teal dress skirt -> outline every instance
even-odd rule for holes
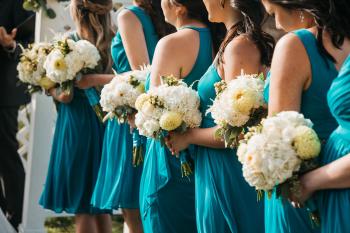
[[[57,107],[58,113],[49,166],[45,186],[39,202],[45,209],[49,209],[57,213],[65,212],[72,214],[96,214],[108,212],[91,206],[90,202],[94,189],[100,165],[104,128],[98,119],[83,91],[75,88],[73,100],[69,104],[59,103]]]
[[[134,167],[132,163],[133,138],[130,132],[130,127],[127,123],[119,124],[117,120],[108,120],[104,139],[101,166],[91,203],[96,207],[103,209],[116,209],[120,208],[131,209],[139,209],[139,190],[142,171],[142,166]],[[130,6],[125,8],[136,15],[142,25],[150,60],[152,60],[155,48],[158,41],[158,37],[150,17],[146,14],[144,10],[135,6]],[[112,42],[112,57],[114,62],[113,66],[117,73],[123,73],[131,70],[120,34],[118,31]]]
[[[312,82],[309,88],[302,93],[300,111],[305,117],[313,122],[313,127],[324,145],[332,132],[337,127],[337,123],[332,115],[327,104],[327,94],[332,82],[338,73],[333,63],[321,53],[318,47],[318,43],[314,35],[306,29],[304,29],[293,32],[300,40],[305,48],[311,65],[312,75]],[[265,195],[265,231],[268,233],[307,233],[320,232],[320,228],[313,225],[306,208],[295,208],[288,202],[277,197],[274,191],[272,197],[268,199],[268,195]],[[270,75],[267,82],[264,95],[267,102],[269,98],[269,89]],[[320,155],[321,160],[324,156],[323,148]],[[311,202],[316,201],[312,199]]]
[[[339,124],[338,128],[332,133],[325,147],[322,162],[323,165],[330,163],[350,153],[350,55],[344,63],[339,73],[339,76],[334,80],[328,93],[328,103],[333,114]],[[319,209],[322,221],[321,224],[321,232],[326,233],[330,232],[335,233],[341,233],[350,232],[350,226],[349,222],[350,218],[350,188],[346,189],[341,189],[320,191],[318,195],[319,201]]]
[[[242,173],[242,166],[237,157],[236,150],[228,149],[216,149],[200,146],[198,146],[195,155],[195,166],[196,208],[197,227],[199,233],[215,232],[226,233],[264,233],[264,215],[263,202],[258,203],[255,189],[249,186],[245,180]],[[198,92],[201,102],[201,110],[203,117],[201,128],[210,128],[216,126],[211,115],[206,113],[216,96],[214,84],[221,81],[220,77],[215,66],[212,65],[198,83]]]
[[[140,195],[140,209],[143,226],[145,233],[197,233],[195,215],[195,198],[194,175],[182,178],[180,163],[179,159],[171,155],[170,151],[158,141],[154,139],[148,139],[144,163],[143,173],[141,178]],[[212,43],[210,31],[208,28],[185,27],[188,29],[198,31],[200,38],[200,47],[196,62],[189,75],[182,79],[189,85],[194,84],[194,89],[196,86],[196,82],[206,71],[212,61]],[[149,78],[145,88],[149,90]]]

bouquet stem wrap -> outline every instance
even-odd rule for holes
[[[312,199],[310,199],[306,201],[305,206],[308,212],[309,212],[309,216],[311,220],[311,223],[314,228],[320,227],[321,222],[318,209],[317,208],[314,200]]]
[[[182,177],[189,177],[193,172],[192,168],[192,164],[188,158],[189,152],[188,154],[188,150],[184,150],[179,152],[179,157],[181,164],[181,169]]]
[[[102,121],[103,123],[104,115],[102,108],[99,103],[100,98],[95,88],[89,88],[84,90],[86,96],[90,104],[97,116],[101,123]]]
[[[147,139],[143,136],[140,135],[138,130],[134,128],[133,133],[133,157],[132,162],[134,167],[136,167],[143,163],[144,153],[145,152],[144,150],[146,142]]]

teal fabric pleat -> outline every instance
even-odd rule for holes
[[[339,124],[338,128],[332,133],[325,147],[324,154],[322,161],[324,165],[332,162],[350,153],[350,55],[344,63],[339,73],[339,76],[334,80],[328,93],[328,103],[333,114]],[[336,233],[350,232],[350,226],[349,222],[350,216],[350,189],[338,189],[336,190],[330,190],[320,191],[318,196],[319,198],[319,208],[322,221],[321,224],[321,233],[327,233],[329,232]]]
[[[264,222],[263,217],[264,213],[263,206],[263,202],[257,203],[257,195],[254,189],[248,185],[243,176],[242,171],[242,167],[236,155],[236,150],[228,149],[216,149],[200,146],[198,146],[195,156],[196,206],[197,228],[200,233],[214,232],[227,233],[264,233]],[[215,126],[214,121],[210,114],[206,114],[207,109],[211,106],[216,95],[214,85],[221,80],[214,65],[212,65],[198,83],[198,91],[201,102],[201,111],[203,115],[203,119],[201,128],[210,128]]]
[[[132,160],[132,154],[133,142],[128,123],[120,124],[115,120],[108,120],[103,147],[102,160],[97,182],[91,202],[94,206],[104,209],[116,209],[120,208],[135,209],[139,208],[139,189],[142,170],[142,166],[137,167],[133,167]],[[140,21],[142,25],[150,60],[152,61],[154,50],[158,40],[157,34],[150,18],[143,9],[135,6],[130,6],[125,8],[135,14]],[[112,57],[114,62],[113,66],[117,73],[123,73],[131,70],[121,38],[119,31],[112,42]]]
[[[312,82],[309,88],[302,93],[301,104],[301,108],[300,112],[307,118],[311,120],[314,124],[313,128],[323,142],[327,141],[333,130],[337,127],[337,123],[331,113],[327,103],[327,94],[332,82],[337,75],[337,71],[333,63],[323,55],[320,53],[315,36],[310,31],[303,29],[293,32],[301,41],[306,50],[310,61],[312,72]],[[277,198],[274,192],[270,200],[265,194],[265,230],[269,233],[309,233],[320,232],[319,228],[312,226],[312,223],[309,217],[309,214],[305,208],[299,209],[293,208],[291,204],[279,198]],[[270,74],[267,81],[264,95],[267,102],[269,98],[269,90]],[[325,151],[322,151],[320,157],[322,159]]]
[[[44,208],[52,210],[58,213],[65,212],[73,214],[95,214],[107,212],[92,207],[90,204],[91,197],[94,189],[100,164],[104,127],[99,121],[91,107],[83,91],[75,88],[73,100],[68,104],[59,103],[57,119],[50,160],[45,186],[39,202]]]
[[[159,141],[152,139],[148,139],[140,190],[140,208],[144,231],[146,233],[193,233],[197,232],[196,228],[195,211],[195,197],[194,176],[181,178],[181,172],[180,161],[176,157],[172,156],[169,150],[161,145]],[[200,46],[198,55],[194,66],[189,74],[183,80],[189,85],[197,86],[196,82],[205,72],[212,62],[212,42],[209,28],[185,27],[194,30],[198,32],[200,37]],[[149,89],[149,77],[146,84],[146,89]]]

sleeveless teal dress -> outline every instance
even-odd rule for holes
[[[337,75],[337,71],[333,63],[319,52],[316,38],[310,31],[303,29],[294,32],[295,35],[299,37],[305,48],[309,58],[312,70],[312,82],[309,88],[303,92],[301,102],[301,108],[300,112],[314,123],[314,129],[322,141],[326,142],[332,132],[337,126],[337,124],[331,113],[327,104],[327,93],[333,80]],[[276,197],[276,193],[274,193],[270,199],[265,194],[265,229],[267,233],[305,233],[318,232],[321,230],[317,227],[312,225],[308,211],[304,208],[299,209],[294,207],[288,202]],[[269,76],[265,90],[265,98],[268,102],[269,97]],[[324,154],[322,150],[320,158],[322,158]]]
[[[350,55],[344,63],[339,73],[338,77],[334,80],[328,93],[328,104],[333,115],[339,124],[338,128],[332,133],[325,147],[322,162],[324,165],[332,162],[350,153]],[[350,189],[338,189],[336,190],[327,190],[319,192],[319,208],[321,217],[323,221],[321,223],[321,232],[326,233],[330,232],[335,233],[341,233],[350,232],[350,226],[349,222],[350,216]]]
[[[197,233],[195,215],[195,194],[194,179],[193,175],[187,178],[182,178],[180,163],[179,159],[171,155],[170,151],[158,141],[153,139],[148,139],[140,190],[140,210],[145,233]],[[200,37],[200,46],[198,56],[192,71],[183,80],[189,85],[193,84],[195,89],[196,82],[206,71],[212,61],[212,42],[209,28],[184,27],[197,31]],[[145,88],[149,90],[149,78]]]
[[[45,186],[39,202],[45,209],[49,209],[57,213],[65,212],[73,214],[96,214],[106,212],[92,207],[90,203],[99,170],[101,157],[104,127],[100,122],[90,105],[88,100],[83,90],[74,88],[74,96],[72,101],[68,104],[60,103],[56,106],[58,112],[49,166]]]
[[[197,150],[195,154],[195,176],[196,198],[196,214],[198,233],[212,232],[229,233],[260,233],[264,232],[264,222],[263,218],[264,212],[263,207],[263,203],[258,203],[256,193],[254,189],[248,185],[243,176],[242,171],[242,167],[236,155],[236,150],[228,149],[215,149],[201,146],[197,146]],[[201,102],[200,106],[203,117],[201,128],[210,128],[216,126],[211,115],[206,113],[216,96],[214,84],[221,81],[220,77],[215,66],[213,64],[200,80],[198,86],[198,92]]]
[[[142,166],[134,167],[132,163],[132,156],[133,140],[129,125],[125,123],[120,125],[117,120],[108,120],[103,145],[102,160],[97,182],[92,200],[93,205],[102,209],[116,209],[120,208],[133,209],[139,209],[139,189],[142,170]],[[150,60],[152,60],[155,48],[158,41],[158,37],[150,17],[141,8],[134,6],[125,7],[135,14],[140,21],[142,25],[146,41],[147,48]],[[112,55],[114,62],[114,69],[119,73],[123,73],[131,70],[131,69],[119,32],[112,41]]]

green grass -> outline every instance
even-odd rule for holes
[[[48,233],[73,233],[75,232],[75,228],[74,217],[57,217],[55,218],[48,218],[45,223],[45,227]],[[112,217],[112,223],[113,225],[112,229],[112,233],[122,233],[123,231],[123,218],[120,216],[116,216],[116,215]]]

